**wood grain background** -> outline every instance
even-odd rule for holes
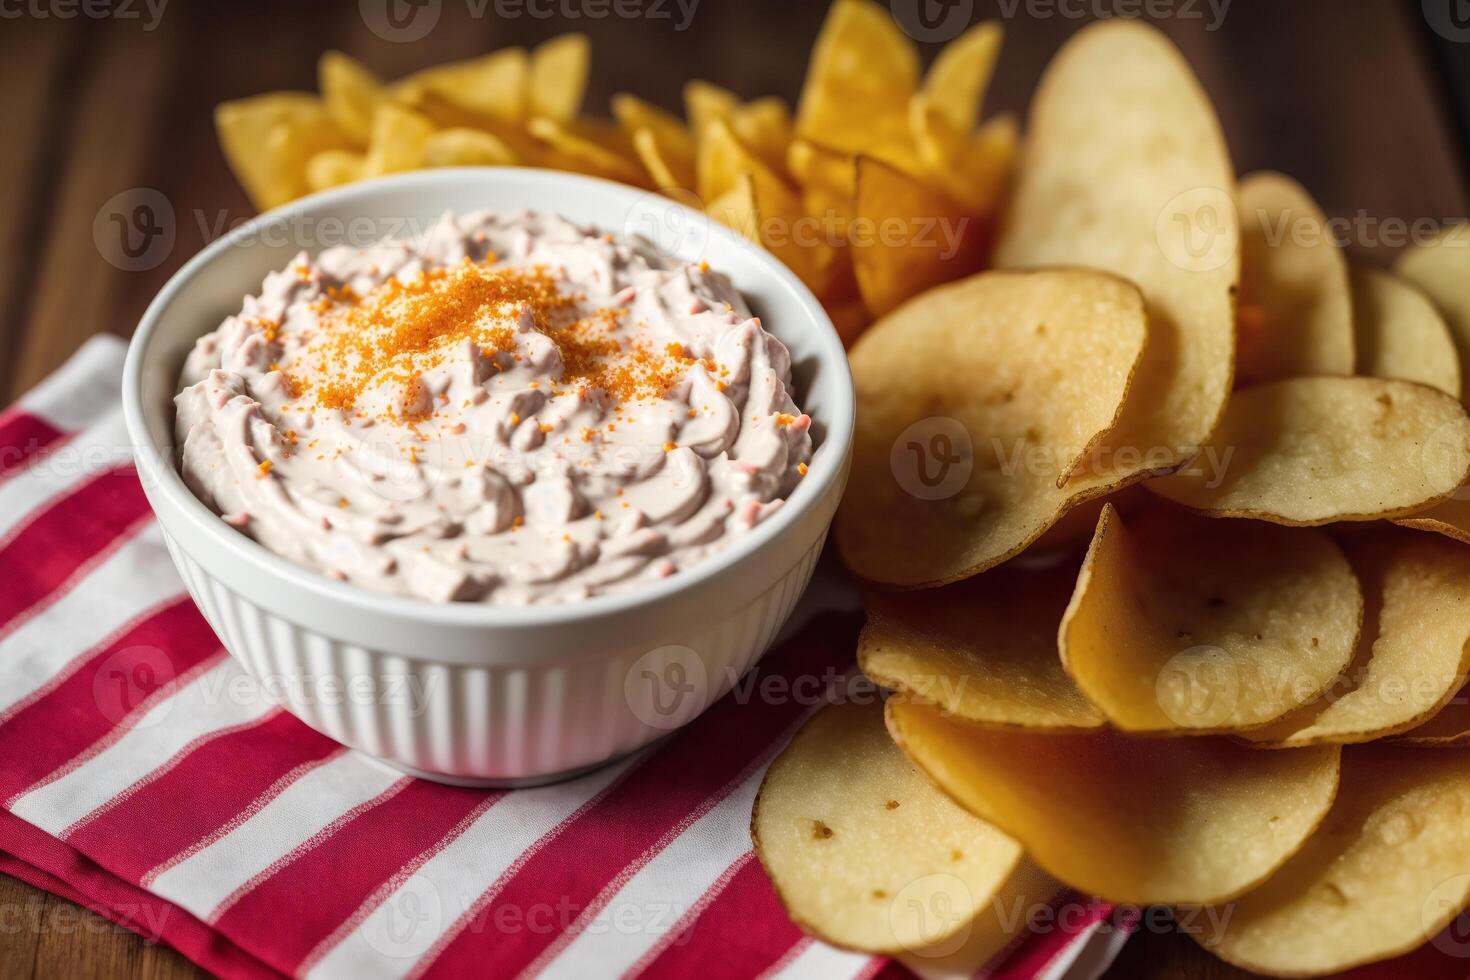
[[[387,76],[509,44],[530,44],[570,29],[591,34],[595,53],[589,108],[604,114],[611,94],[625,89],[677,110],[681,82],[701,76],[750,97],[775,93],[794,100],[825,4],[811,0],[699,0],[687,30],[676,30],[677,7],[665,3],[673,18],[596,16],[582,0],[557,0],[558,17],[473,15],[484,4],[443,0],[440,23],[421,41],[393,44],[368,29],[357,3],[171,0],[155,25],[140,2],[134,17],[64,18],[60,0],[0,4],[0,343],[0,405],[6,404],[63,361],[85,337],[102,330],[126,337],[152,295],[191,254],[253,212],[225,167],[212,132],[211,109],[218,101],[274,89],[315,88],[315,57],[326,48],[344,49]],[[1328,214],[1355,219],[1355,254],[1385,262],[1393,251],[1378,240],[1388,221],[1455,218],[1467,214],[1466,155],[1452,107],[1470,105],[1470,45],[1431,32],[1418,0],[1233,0],[1218,23],[1206,0],[1159,0],[1175,12],[1156,21],[1181,47],[1216,101],[1238,170],[1282,168],[1312,188]],[[0,877],[0,977],[180,977],[199,972],[182,958],[13,879]],[[974,0],[974,19],[1005,14],[1008,39],[989,109],[1023,111],[1037,76],[1058,44],[1086,21],[1068,12],[1129,9],[1128,0]],[[174,209],[175,244],[153,268],[129,272],[109,262],[93,231],[113,195],[136,188],[156,189]],[[1122,978],[1240,976],[1173,931],[1135,937],[1108,976]]]

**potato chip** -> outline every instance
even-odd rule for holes
[[[466,166],[508,166],[517,163],[515,154],[498,138],[481,130],[462,128],[452,128],[433,132],[423,144],[423,165],[427,167]]]
[[[1352,375],[1355,357],[1352,299],[1345,256],[1328,231],[1325,217],[1306,189],[1290,177],[1276,172],[1259,172],[1242,178],[1238,191],[1241,220],[1241,273],[1239,305],[1244,312],[1237,353],[1237,381],[1243,385],[1304,375]]]
[[[575,118],[582,107],[589,71],[591,53],[589,40],[585,34],[569,33],[551,39],[539,45],[531,52],[528,71],[529,109],[531,115],[550,118],[565,122]]]
[[[1447,747],[1470,746],[1470,685],[1463,687],[1437,712],[1427,720],[1400,735],[1390,739],[1392,743],[1424,747]]]
[[[970,274],[982,268],[984,247],[979,222],[941,194],[936,193],[903,172],[873,157],[858,157],[854,219],[860,226],[849,224],[848,239],[859,293],[873,316],[881,317],[905,301],[936,285]]]
[[[680,120],[650,104],[625,93],[613,96],[612,107],[615,118],[631,137],[635,153],[660,189],[674,187],[693,189],[695,185],[695,143],[692,135]]]
[[[945,712],[973,722],[1000,727],[1081,731],[1101,727],[1105,719],[1064,672],[1057,654],[1057,631],[1076,581],[1077,561],[1060,561],[1039,570],[1006,566],[946,588],[896,593],[869,593],[863,597],[868,617],[858,642],[858,665],[871,680],[906,696],[936,704]]]
[[[968,937],[955,949],[955,939],[944,940],[932,947],[898,953],[893,957],[922,978],[958,978],[985,975],[982,970],[1004,952],[1015,941],[1030,932],[1032,913],[1055,909],[1054,901],[1066,888],[1023,855],[1016,868],[968,926]],[[1064,915],[1078,910],[1086,900],[1079,898],[1061,910]]]
[[[364,177],[365,158],[363,154],[345,150],[325,150],[312,157],[307,163],[306,176],[308,185],[313,192],[324,190],[354,182]]]
[[[903,587],[928,587],[967,578],[1020,552],[1072,505],[1107,488],[1059,489],[1056,481],[1078,452],[1115,423],[1145,344],[1148,326],[1141,295],[1129,283],[1090,269],[987,272],[931,291],[907,303],[868,330],[849,354],[859,404],[851,480],[836,522],[836,539],[849,568],[870,582]]]
[[[1018,181],[996,249],[997,266],[1083,265],[1112,272],[1136,282],[1150,303],[1150,344],[1122,420],[1107,449],[1088,462],[1087,470],[1110,482],[1181,465],[1215,428],[1231,388],[1235,337],[1233,292],[1238,276],[1238,224],[1233,197],[1233,170],[1212,105],[1176,48],[1155,29],[1135,20],[1113,19],[1078,30],[1049,65],[1034,98]]]
[[[1470,486],[1463,486],[1457,490],[1452,498],[1443,501],[1428,509],[1403,518],[1396,519],[1394,523],[1407,527],[1440,534],[1470,545]]]
[[[911,170],[914,156],[908,130],[908,99],[918,90],[919,62],[913,43],[902,33],[887,9],[869,0],[837,0],[831,7],[811,53],[797,111],[796,132],[799,137],[849,153],[863,153]]]
[[[726,89],[705,81],[694,80],[684,84],[683,93],[687,119],[690,129],[697,138],[702,138],[712,123],[719,119],[728,119],[740,104],[738,96]]]
[[[325,150],[353,149],[352,139],[336,125],[321,99],[309,93],[281,92],[222,103],[215,110],[215,125],[227,162],[257,209],[268,210],[310,192],[306,171],[308,161]]]
[[[922,93],[954,130],[966,135],[973,129],[998,59],[1004,31],[998,21],[987,21],[972,27],[941,50],[924,78]]]
[[[1394,271],[1424,291],[1438,308],[1453,336],[1459,359],[1459,373],[1462,383],[1462,400],[1470,408],[1470,222],[1463,222],[1445,229],[1431,242],[1409,249],[1395,262]]]
[[[423,115],[392,103],[380,104],[375,114],[372,135],[366,156],[364,172],[368,177],[416,169],[424,164],[424,146],[435,131],[434,125]]]
[[[754,806],[750,827],[756,851],[789,915],[805,930],[841,947],[877,953],[925,950],[938,954],[960,948],[972,922],[1018,867],[1023,854],[1015,841],[946,798],[904,757],[885,732],[882,706],[876,702],[834,704],[816,714],[768,769]]]
[[[1246,736],[1252,741],[1278,746],[1363,742],[1407,731],[1436,714],[1458,691],[1470,670],[1470,549],[1440,538],[1385,526],[1342,537],[1341,541],[1361,585],[1365,601],[1364,625],[1353,662],[1318,702]]]
[[[1403,954],[1429,941],[1470,902],[1470,820],[1470,757],[1461,752],[1427,752],[1377,745],[1351,747],[1342,752],[1341,789],[1328,817],[1300,852],[1255,890],[1236,900],[1225,915],[1200,917],[1215,924],[1194,937],[1217,956],[1246,969],[1281,976],[1318,976]]]
[[[1413,382],[1361,377],[1315,377],[1274,382],[1235,392],[1220,426],[1201,455],[1186,470],[1149,482],[1148,487],[1166,498],[1216,516],[1251,517],[1282,524],[1307,525],[1407,516],[1449,496],[1463,483],[1470,468],[1470,419],[1456,400],[1442,392]]]
[[[527,130],[562,156],[561,168],[644,187],[652,187],[650,179],[639,163],[630,138],[615,126],[595,120],[585,119],[565,122],[550,118],[537,117],[528,121]]]
[[[1342,672],[1352,658],[1364,608],[1357,580],[1342,553],[1323,532],[1251,522],[1214,521],[1156,505],[1125,522],[1106,506],[1060,629],[1061,663],[1080,689],[1118,729],[1135,732],[1174,733],[1233,732],[1260,726],[1312,701]]]
[[[527,116],[530,60],[525,49],[511,46],[480,57],[428,68],[400,80],[391,87],[394,96],[412,101],[425,92],[432,92],[463,108],[503,120],[520,121]]]
[[[1014,836],[1037,864],[1067,885],[1111,901],[1143,904],[1210,903],[1231,899],[1258,884],[1295,853],[1327,814],[1337,786],[1340,748],[1332,745],[1263,753],[1222,737],[1140,739],[1109,732],[1065,734],[1000,731],[949,718],[934,706],[890,700],[886,708],[888,729],[904,752],[962,806]]]
[[[1459,399],[1462,385],[1458,356],[1447,325],[1433,304],[1420,290],[1395,275],[1365,266],[1354,266],[1351,271],[1354,322],[1356,331],[1357,374],[1414,381],[1437,388]]]
[[[321,56],[318,63],[319,86],[328,112],[340,129],[362,147],[370,140],[374,113],[378,104],[385,98],[385,90],[377,76],[358,61],[341,52],[329,51]]]

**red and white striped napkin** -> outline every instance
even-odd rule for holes
[[[509,792],[458,789],[413,779],[338,745],[274,706],[225,653],[177,578],[131,465],[118,395],[123,345],[100,337],[0,418],[0,870],[81,904],[227,977],[298,975],[329,977],[586,975],[861,977],[908,972],[896,963],[843,951],[805,937],[783,913],[751,848],[747,830],[751,804],[765,767],[814,705],[724,699],[690,726],[633,758],[562,785]],[[1055,917],[1060,926],[1026,934],[986,972],[1004,978],[1094,977],[1104,969],[1127,934],[1106,905],[1070,897],[1084,914]],[[766,658],[758,670],[789,677],[849,668],[857,622],[853,613],[820,612],[816,589],[803,615],[818,617]]]

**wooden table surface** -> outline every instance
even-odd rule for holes
[[[269,90],[314,88],[316,56],[327,47],[346,50],[389,77],[429,64],[581,29],[595,40],[589,109],[605,114],[610,94],[624,89],[677,109],[681,81],[701,76],[750,97],[775,93],[794,100],[825,4],[808,0],[701,0],[686,30],[677,30],[678,5],[665,2],[674,19],[594,17],[597,7],[567,0],[552,6],[581,16],[556,18],[472,16],[484,4],[443,0],[439,25],[420,41],[398,44],[379,37],[365,24],[358,2],[168,3],[155,24],[143,3],[126,5],[135,17],[66,17],[62,0],[7,4],[0,34],[0,404],[6,404],[62,362],[86,337],[101,330],[127,336],[151,296],[190,255],[253,212],[224,165],[214,137],[210,110],[219,101]],[[1459,91],[1470,95],[1470,43],[1452,29],[1447,44],[1431,31],[1417,1],[1233,0],[1217,22],[1220,0],[1162,0],[1175,14],[1156,22],[1178,42],[1216,102],[1239,171],[1276,167],[1310,186],[1329,214],[1353,219],[1355,254],[1386,261],[1393,224],[1466,215],[1466,156],[1445,77],[1459,77]],[[0,875],[0,977],[178,977],[200,972],[171,950],[155,947],[61,900]],[[1023,111],[1038,74],[1061,40],[1085,22],[1070,12],[1129,9],[1129,0],[974,0],[974,18],[1005,15],[1007,41],[990,106]],[[160,191],[175,211],[175,243],[152,268],[128,271],[107,260],[117,252],[105,239],[109,198],[136,187]],[[1240,976],[1173,931],[1160,929],[1129,941],[1110,978]]]

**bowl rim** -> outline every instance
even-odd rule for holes
[[[375,615],[392,615],[450,627],[517,628],[567,624],[649,608],[711,580],[748,559],[798,524],[802,517],[821,503],[830,487],[844,477],[855,425],[856,397],[844,347],[833,324],[814,294],[781,262],[764,249],[698,211],[653,192],[590,176],[528,167],[452,167],[389,175],[311,194],[262,213],[205,246],[174,273],[147,306],[128,344],[122,382],[125,423],[134,458],[151,493],[160,493],[191,530],[221,548],[231,549],[257,572],[279,579],[317,600]],[[461,182],[470,177],[525,183],[563,183],[622,201],[630,209],[646,198],[660,196],[659,206],[679,209],[688,218],[708,223],[708,235],[752,256],[760,272],[793,300],[809,321],[805,329],[813,330],[818,370],[835,372],[839,395],[822,420],[825,430],[821,453],[815,454],[808,472],[776,514],[723,550],[667,578],[623,590],[572,601],[515,607],[481,602],[445,602],[376,591],[336,580],[277,554],[229,526],[188,489],[170,456],[149,435],[142,398],[143,365],[162,314],[203,270],[264,227],[325,206],[351,206],[391,190]]]

